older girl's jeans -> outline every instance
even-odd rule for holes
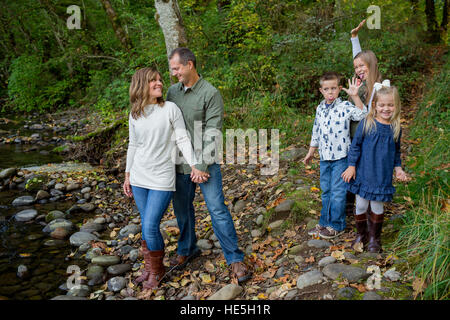
[[[348,168],[348,161],[346,156],[345,158],[333,161],[320,161],[320,185],[322,192],[322,205],[321,216],[318,224],[323,227],[331,227],[337,231],[345,230],[346,224],[345,218],[346,194],[347,191],[346,184],[340,175]]]
[[[173,191],[164,191],[148,189],[131,185],[135,201],[141,217],[142,233],[142,238],[146,241],[148,249],[152,251],[164,250],[164,243],[163,238],[160,232],[160,222],[164,213],[165,213],[172,198]]]

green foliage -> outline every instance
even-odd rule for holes
[[[421,297],[425,299],[447,299],[450,291],[449,268],[449,242],[448,238],[450,223],[447,204],[449,195],[448,172],[448,165],[450,136],[448,131],[450,118],[448,111],[450,92],[448,85],[450,78],[450,69],[449,56],[447,55],[445,64],[440,74],[433,79],[428,87],[428,92],[420,105],[416,120],[410,130],[410,139],[416,142],[406,162],[405,168],[413,173],[414,180],[405,186],[398,186],[399,196],[410,197],[413,204],[412,208],[405,214],[405,222],[400,232],[396,245],[402,249],[403,255],[412,261],[415,276],[426,280],[427,286]]]

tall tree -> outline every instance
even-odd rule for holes
[[[442,29],[444,33],[448,30],[448,22],[449,24],[448,16],[449,12],[448,11],[448,0],[446,0],[444,1],[443,10],[443,14],[441,24],[441,29]]]
[[[111,4],[109,0],[100,0],[113,28],[117,38],[125,49],[128,50],[131,48],[131,42],[129,37],[122,27],[117,15]]]
[[[162,30],[164,35],[167,53],[169,55],[172,50],[178,47],[182,47],[187,46],[188,41],[186,35],[180,11],[178,4],[176,0],[155,0],[156,15],[155,18],[159,24]]]

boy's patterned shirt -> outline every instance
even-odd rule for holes
[[[357,107],[348,101],[343,101],[338,97],[331,105],[327,106],[324,99],[317,107],[310,146],[313,147],[318,147],[321,161],[339,160],[347,156],[351,144],[350,137],[350,120],[359,121],[366,117],[367,111],[366,105],[362,110]]]

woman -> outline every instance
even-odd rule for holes
[[[129,142],[123,190],[127,197],[134,197],[136,204],[141,216],[142,234],[142,243],[145,267],[141,276],[136,279],[137,283],[144,282],[143,289],[155,289],[166,272],[163,264],[164,252],[164,242],[160,232],[160,221],[168,206],[175,190],[175,162],[177,147],[181,150],[186,161],[192,168],[191,178],[196,179],[202,174],[194,166],[197,162],[195,158],[191,143],[186,131],[183,117],[179,108],[173,102],[165,102],[163,98],[163,86],[160,73],[156,69],[150,68],[144,68],[139,70],[133,75],[129,91],[130,96],[131,110],[129,118]]]

